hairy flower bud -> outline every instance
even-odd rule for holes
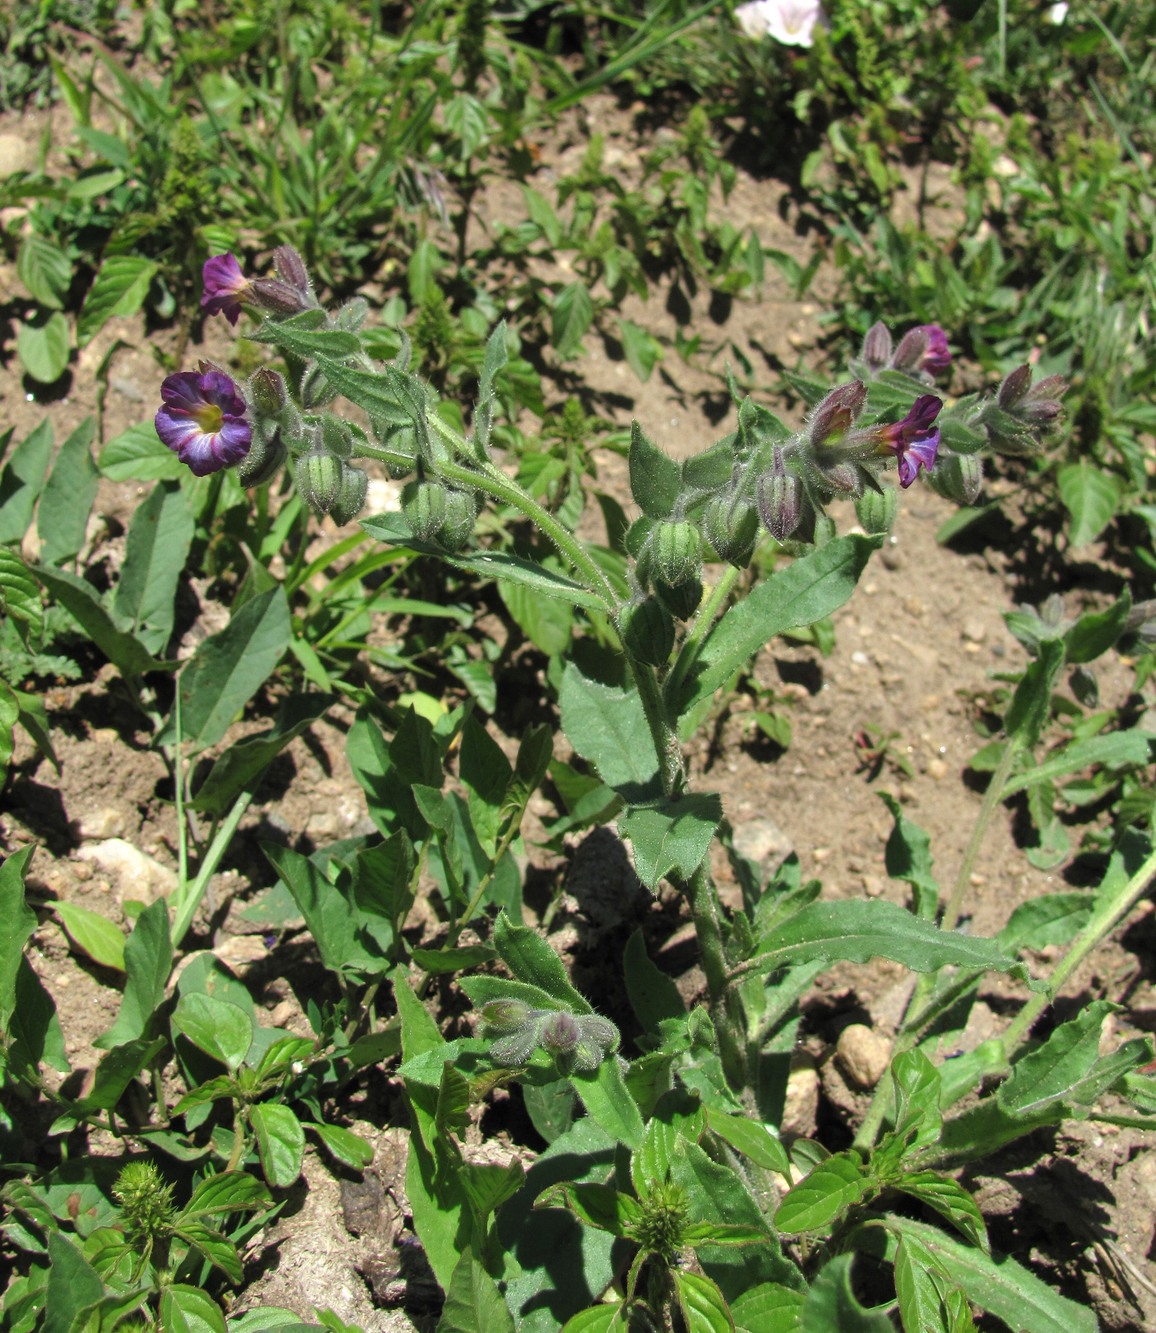
[[[982,459],[977,455],[960,455],[950,454],[939,457],[935,471],[927,477],[935,490],[955,503],[968,505],[973,504],[978,497],[982,488],[983,472]]]
[[[473,495],[463,491],[447,490],[445,513],[443,520],[436,534],[436,539],[447,551],[454,552],[462,549],[471,538],[477,516],[477,505]]]
[[[249,288],[253,302],[262,310],[274,316],[287,317],[300,313],[304,310],[312,308],[312,301],[294,286],[275,278],[260,278],[251,280]]]
[[[276,273],[283,282],[293,288],[303,297],[312,298],[312,285],[302,257],[292,246],[283,245],[274,249],[273,262]]]
[[[684,520],[675,522],[665,521],[658,524],[653,533],[650,541],[655,579],[674,587],[696,579],[701,568],[702,554],[702,540],[699,530],[693,523]]]
[[[898,493],[889,486],[881,491],[867,490],[855,502],[856,515],[865,532],[872,534],[885,534],[892,530],[898,512]]]
[[[1000,386],[997,396],[998,406],[1005,411],[1011,412],[1031,387],[1032,373],[1030,365],[1024,364],[1011,371]]]
[[[334,456],[344,460],[351,456],[353,447],[353,435],[348,423],[334,416],[324,415],[320,418],[321,434],[323,448]]]
[[[534,1011],[523,1000],[511,998],[499,998],[486,1003],[480,1011],[485,1030],[484,1036],[500,1035],[515,1031],[523,1027],[533,1016]]]
[[[864,339],[861,352],[861,359],[872,373],[877,373],[887,365],[891,358],[893,350],[893,341],[889,329],[881,322],[877,322],[868,331]]]
[[[916,327],[903,336],[891,360],[892,368],[916,377],[929,379],[947,370],[952,362],[946,332],[939,325],[931,324]]]
[[[266,368],[260,368],[250,378],[247,385],[247,394],[256,411],[262,416],[277,416],[290,401],[288,391],[283,377],[276,371]]]
[[[814,410],[808,425],[808,439],[814,449],[837,447],[843,437],[851,428],[865,405],[868,392],[867,387],[862,381],[856,380],[848,384],[839,386],[827,394]]]
[[[338,526],[343,526],[355,519],[365,505],[368,489],[368,476],[363,470],[342,463],[341,483],[338,493],[330,508],[330,516]]]
[[[776,541],[783,542],[797,529],[802,519],[804,498],[801,483],[797,477],[785,469],[779,451],[775,451],[775,468],[759,477],[756,487],[757,504],[762,523]]]
[[[674,617],[681,620],[689,620],[701,603],[704,589],[700,579],[693,578],[676,585],[669,584],[657,576],[654,580],[654,591],[663,604]]]
[[[340,329],[353,332],[358,331],[363,325],[369,313],[369,304],[363,297],[355,297],[340,307],[334,318],[335,326]]]
[[[237,477],[243,487],[254,488],[271,480],[283,466],[288,456],[279,428],[274,426],[270,429],[255,428],[250,452],[237,468]]]
[[[556,1057],[570,1055],[577,1047],[582,1037],[582,1031],[577,1018],[571,1012],[559,1011],[551,1014],[543,1021],[539,1036],[540,1045],[552,1056]]]
[[[310,509],[319,515],[328,513],[338,495],[342,479],[342,462],[327,453],[315,450],[297,459],[295,465],[295,479],[298,490]]]
[[[620,628],[624,644],[628,652],[634,659],[655,666],[665,665],[674,646],[675,628],[671,615],[655,597],[649,597],[644,600],[630,603],[623,608],[620,617]]]
[[[447,489],[443,484],[436,482],[412,482],[404,488],[402,496],[403,511],[415,537],[422,541],[433,540],[446,518]]]
[[[708,542],[721,558],[737,568],[745,568],[752,558],[757,538],[759,517],[756,508],[746,500],[733,500],[720,496],[711,499],[706,506],[703,516],[703,532]]]

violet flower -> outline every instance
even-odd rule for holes
[[[916,326],[906,333],[892,355],[891,364],[893,368],[913,376],[931,378],[948,370],[952,359],[945,331],[937,324]]]
[[[161,385],[163,404],[156,414],[155,425],[159,438],[197,476],[204,476],[239,463],[248,455],[252,442],[252,429],[246,417],[246,404],[232,379],[222,371],[210,369],[201,372],[180,372],[166,378]]]
[[[893,452],[897,457],[900,486],[907,489],[915,480],[921,467],[929,472],[935,464],[940,440],[940,431],[933,424],[943,405],[941,400],[933,395],[922,395],[916,400],[906,416],[897,422],[875,429],[879,453]]]
[[[230,253],[209,258],[203,265],[202,275],[204,288],[201,299],[202,309],[208,314],[223,313],[231,325],[236,325],[243,305],[250,296],[251,284],[242,271],[238,260]]]

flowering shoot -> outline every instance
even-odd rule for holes
[[[203,364],[202,372],[178,372],[166,378],[161,385],[163,404],[156,414],[155,425],[159,438],[197,476],[204,476],[240,463],[248,455],[252,442],[252,428],[246,416],[247,406],[229,375]]]

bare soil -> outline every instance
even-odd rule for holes
[[[793,742],[782,752],[752,726],[750,695],[735,699],[689,754],[697,786],[721,792],[727,816],[747,853],[771,863],[792,849],[830,897],[872,896],[905,902],[906,887],[886,878],[882,850],[892,824],[879,792],[890,791],[930,834],[941,882],[950,885],[979,808],[983,787],[966,766],[980,743],[974,724],[994,672],[1015,669],[1025,661],[1000,613],[1060,590],[1073,610],[1107,602],[1115,576],[1102,564],[1049,562],[1059,581],[1041,586],[1038,563],[1023,555],[1054,539],[1009,524],[954,548],[935,539],[953,507],[918,486],[904,494],[894,537],[835,621],[831,656],[779,639],[755,662],[754,677],[792,719]],[[166,770],[114,672],[95,660],[84,682],[45,687],[60,774],[20,739],[0,819],[0,843],[7,853],[34,843],[31,887],[46,898],[82,903],[124,926],[123,902],[161,891],[175,870],[176,825]],[[313,1156],[278,1219],[248,1245],[249,1282],[236,1307],[281,1303],[307,1317],[320,1305],[369,1331],[434,1327],[438,1298],[408,1225],[404,1188],[404,1109],[387,1067],[358,1083],[336,1114],[376,1145],[377,1157],[362,1181],[338,1176]],[[974,1179],[996,1242],[1075,1297],[1091,1301],[1110,1329],[1156,1328],[1153,1204],[1156,1199],[1156,1149],[1137,1132],[1081,1123],[989,1162]],[[240,912],[274,878],[257,845],[269,838],[306,850],[369,828],[364,801],[344,755],[350,711],[338,705],[276,764],[243,822],[198,928],[199,940],[245,979],[276,1025],[305,1032],[301,997],[318,976],[307,938],[269,935]],[[636,892],[621,845],[599,830],[562,862],[537,849],[531,859],[569,894],[551,935],[588,992],[619,993],[622,947],[634,924],[646,924],[659,961],[692,997],[701,987],[681,905],[668,892],[655,902]],[[65,392],[49,399],[20,378],[13,337],[23,302],[12,266],[0,265],[0,420],[22,437],[47,414],[60,441],[97,406],[99,366],[117,341],[102,414],[104,439],[153,414],[160,377],[155,349],[172,349],[172,333],[147,333],[139,320],[116,321],[74,360]],[[855,1022],[888,1039],[902,1014],[909,979],[890,963],[834,971],[807,997],[799,1066],[818,1070],[814,1096],[797,1108],[799,1131],[848,1138],[867,1096],[847,1084],[831,1056],[841,1031]],[[681,323],[743,348],[764,387],[818,343],[820,302],[838,276],[824,271],[809,299],[797,302],[773,269],[757,300],[721,302],[708,291],[662,290],[625,314],[663,337]],[[603,416],[624,425],[635,414],[656,441],[680,457],[707,446],[723,428],[722,358],[688,367],[671,355],[644,386],[595,338],[576,372]],[[96,1063],[93,1038],[111,1023],[119,1002],[116,977],[81,961],[47,911],[31,945],[32,962],[57,1002],[76,1081]],[[1111,1042],[1156,1027],[1150,903],[1088,962],[1063,1002],[1062,1014],[1101,994],[1124,1003]],[[1020,811],[1000,811],[972,875],[966,907],[969,930],[992,934],[1017,903],[1058,886],[1060,874],[1034,871],[1023,856]],[[734,224],[755,226],[764,245],[807,257],[796,206],[777,183],[741,174],[726,209]],[[636,170],[640,151],[631,114],[607,98],[567,122],[537,185],[543,191],[585,143],[594,116],[625,171]],[[127,520],[146,488],[104,484],[90,535],[90,561],[115,560]],[[521,1118],[500,1097],[469,1145],[471,1153],[527,1153]],[[985,993],[970,1041],[996,1033],[1017,999],[1002,983]],[[479,201],[482,226],[516,213],[517,203],[500,183]],[[863,765],[862,733],[891,734],[890,757],[876,777]],[[628,501],[624,462],[610,452],[599,460],[599,484]],[[156,869],[120,870],[106,852],[112,838],[144,852]],[[218,320],[186,355],[228,356],[226,333]],[[610,918],[587,898],[590,883],[622,888]],[[273,711],[276,687],[258,700],[237,726],[254,729]],[[1126,672],[1100,680],[1105,706],[1121,702]],[[205,631],[215,609],[202,600],[185,647]],[[715,867],[725,893],[736,891],[722,860]],[[0,130],[20,136],[34,127],[8,121]],[[419,913],[414,930],[435,924]]]

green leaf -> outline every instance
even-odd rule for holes
[[[314,861],[289,848],[262,843],[262,850],[289,889],[317,945],[323,965],[334,972],[382,970],[384,966],[381,956],[369,952],[359,937],[361,922],[353,904],[326,876]]]
[[[111,1110],[118,1104],[130,1084],[167,1046],[166,1039],[159,1037],[152,1040],[137,1039],[112,1048],[101,1060],[96,1069],[90,1090],[69,1108],[54,1125],[51,1132],[56,1133],[72,1129],[85,1116],[95,1112]]]
[[[81,577],[43,565],[34,566],[36,576],[56,601],[63,606],[93,642],[125,677],[139,677],[160,665],[144,645],[116,625],[93,586]]]
[[[172,634],[176,590],[194,535],[195,519],[182,490],[175,482],[157,484],[134,514],[128,532],[124,561],[112,601],[112,612],[126,629],[152,653],[162,655]]]
[[[1156,738],[1150,732],[1130,730],[1123,732],[1114,732],[1065,745],[1055,756],[1033,766],[1026,772],[1008,780],[1002,790],[1001,798],[1005,799],[1015,793],[1094,766],[1103,765],[1109,767],[1140,766],[1148,764],[1150,742]]]
[[[662,357],[662,345],[652,334],[632,321],[621,317],[618,321],[618,327],[628,363],[640,381],[644,383],[648,380],[655,366]]]
[[[994,940],[945,931],[891,903],[882,901],[844,900],[809,904],[757,941],[754,951],[761,972],[765,973],[789,964],[795,966],[812,960],[865,962],[874,957],[890,958],[918,972],[934,972],[947,965],[1006,972],[1018,968],[1017,961]]]
[[[789,1235],[825,1228],[863,1199],[873,1184],[857,1154],[845,1152],[833,1155],[817,1165],[805,1178],[789,1190],[776,1211],[774,1221],[778,1230]]]
[[[37,517],[37,528],[41,541],[40,558],[47,564],[59,564],[75,556],[84,544],[88,521],[100,478],[89,448],[95,434],[95,420],[90,416],[66,439],[58,454],[41,496]]]
[[[293,356],[307,361],[319,355],[339,360],[354,356],[360,351],[360,340],[355,333],[335,328],[318,326],[316,311],[309,310],[288,318],[267,322],[251,336],[254,341],[270,343]]]
[[[0,611],[12,621],[22,642],[27,646],[38,644],[43,633],[43,607],[39,585],[17,551],[9,547],[0,546]],[[13,689],[13,699],[28,698]]]
[[[731,1314],[735,1322],[736,1333],[799,1333],[805,1296],[801,1292],[779,1284],[764,1284],[745,1293],[730,1303]]]
[[[306,1127],[317,1135],[327,1150],[344,1165],[354,1170],[360,1170],[370,1165],[374,1157],[374,1147],[358,1135],[341,1127],[317,1122],[308,1122]]]
[[[418,948],[411,950],[411,958],[415,965],[434,975],[449,974],[480,966],[492,961],[498,956],[496,950],[484,945],[472,945],[440,949]]]
[[[626,1237],[642,1216],[642,1207],[636,1199],[621,1192],[612,1185],[590,1182],[583,1183],[559,1182],[543,1192],[535,1202],[535,1208],[566,1207],[585,1224],[606,1231],[618,1237]]]
[[[132,426],[106,444],[99,455],[98,466],[103,475],[113,481],[151,481],[180,479],[189,475],[187,467],[159,440],[153,421]]]
[[[220,1232],[199,1222],[191,1221],[183,1224],[174,1234],[184,1240],[212,1264],[223,1272],[232,1283],[239,1286],[243,1280],[243,1269],[235,1246]]]
[[[253,1042],[254,1028],[250,1014],[230,1001],[199,993],[184,994],[178,1003],[171,1020],[174,1031],[181,1033],[199,1049],[225,1065],[230,1073],[234,1073],[245,1059]]]
[[[437,1328],[437,1333],[514,1333],[514,1320],[494,1281],[470,1251],[463,1254],[453,1271],[442,1312]]]
[[[182,737],[195,752],[216,744],[245,704],[268,678],[287,649],[291,635],[288,603],[283,588],[278,585],[244,603],[224,630],[203,641],[180,676]],[[171,743],[177,740],[174,711],[157,743]]]
[[[657,1034],[663,1019],[681,1019],[685,1017],[686,1007],[678,988],[672,979],[658,969],[650,958],[641,930],[635,930],[627,943],[624,956],[624,971],[627,990],[631,1005],[644,1030]]]
[[[169,1333],[228,1333],[224,1316],[216,1302],[201,1288],[180,1284],[174,1284],[163,1289],[160,1302],[159,1325]]]
[[[1080,664],[1093,661],[1114,645],[1125,628],[1132,605],[1132,598],[1126,590],[1124,595],[1110,607],[1101,613],[1087,612],[1064,634],[1065,660],[1070,664]]]
[[[628,460],[631,491],[634,499],[647,518],[666,519],[671,516],[682,491],[682,475],[680,465],[650,441],[636,421],[632,421]]]
[[[81,1313],[93,1306],[104,1296],[104,1283],[84,1256],[78,1245],[60,1231],[53,1231],[48,1238],[49,1271],[45,1292],[44,1319],[40,1327],[47,1333],[70,1333],[75,1328],[83,1327]]]
[[[893,1187],[918,1199],[941,1215],[974,1245],[986,1251],[990,1249],[985,1223],[976,1201],[968,1191],[955,1180],[932,1171],[925,1171],[906,1174],[893,1182]]]
[[[41,305],[56,310],[62,309],[72,278],[72,266],[66,254],[55,244],[34,232],[29,232],[21,244],[16,263],[17,275],[33,299]]]
[[[42,384],[52,384],[63,375],[68,366],[71,350],[69,325],[63,313],[55,312],[42,321],[20,323],[16,341],[17,352],[24,369],[31,378]]]
[[[790,1177],[790,1162],[785,1147],[766,1127],[742,1115],[724,1113],[712,1108],[707,1108],[707,1122],[709,1129],[725,1141],[733,1148],[762,1168]]]
[[[852,1255],[838,1255],[825,1264],[813,1281],[805,1297],[798,1325],[800,1333],[868,1333],[894,1333],[894,1326],[886,1311],[865,1309],[854,1295],[851,1279]]]
[[[541,597],[536,590],[523,583],[502,579],[499,583],[499,591],[503,602],[517,624],[536,647],[548,656],[560,656],[569,647],[573,626],[573,614],[568,605],[557,598]]]
[[[717,1285],[706,1276],[683,1269],[675,1269],[673,1273],[677,1300],[684,1319],[688,1333],[732,1333],[734,1324],[726,1302]]]
[[[653,892],[657,892],[661,880],[669,875],[687,881],[706,857],[722,815],[721,798],[715,793],[696,793],[667,799],[654,806],[632,808],[618,818],[619,835],[631,842],[636,871],[642,883]]]
[[[576,280],[562,289],[555,298],[553,306],[551,341],[560,359],[567,360],[577,354],[581,347],[582,341],[593,320],[594,308],[589,291],[583,282]]]
[[[1121,485],[1118,478],[1084,459],[1061,468],[1057,473],[1057,483],[1060,499],[1069,512],[1070,523],[1069,535],[1072,547],[1079,548],[1092,542],[1101,534],[1113,517],[1121,498]]]
[[[200,786],[192,803],[193,808],[214,818],[223,817],[242,790],[253,784],[287,745],[325,715],[336,699],[333,695],[312,693],[305,695],[294,695],[283,701],[271,728],[234,743],[218,758]]]
[[[468,792],[470,816],[476,836],[488,856],[495,857],[502,826],[502,810],[513,775],[512,767],[499,746],[471,713],[462,726],[459,775]]]
[[[254,1105],[250,1111],[250,1120],[255,1132],[263,1172],[268,1183],[275,1188],[287,1188],[296,1182],[301,1173],[304,1151],[304,1131],[295,1113],[288,1106],[267,1102]]]
[[[123,950],[126,982],[119,1012],[115,1024],[93,1043],[98,1047],[107,1049],[144,1036],[158,1007],[163,1003],[173,960],[173,951],[170,937],[168,907],[164,900],[157,900],[148,906],[138,917]]]
[[[640,1112],[626,1085],[616,1059],[609,1055],[593,1073],[574,1073],[569,1076],[570,1081],[590,1116],[606,1134],[631,1148],[637,1148],[642,1142],[644,1127]]]
[[[120,971],[125,970],[125,938],[121,930],[107,918],[90,909],[66,902],[58,902],[53,906],[73,943],[100,965]]]
[[[577,1099],[573,1089],[566,1080],[560,1078],[552,1082],[542,1085],[523,1085],[523,1098],[526,1110],[535,1129],[547,1143],[551,1144],[569,1130],[574,1121]]]
[[[563,1326],[560,1333],[628,1333],[628,1319],[625,1305],[621,1303],[601,1303],[573,1315]]]
[[[503,961],[517,980],[539,988],[572,1013],[589,1014],[593,1012],[589,1003],[571,985],[561,959],[548,942],[536,931],[514,923],[503,910],[496,920],[493,939]]]
[[[1011,1328],[1027,1333],[1097,1333],[1099,1325],[1093,1312],[1056,1293],[1032,1273],[1009,1257],[996,1257],[954,1240],[936,1228],[904,1218],[889,1215],[886,1226],[902,1240],[909,1237],[919,1242],[932,1257],[949,1282],[962,1288],[970,1300]]]
[[[888,875],[894,879],[910,884],[914,892],[917,915],[930,919],[934,916],[939,894],[939,887],[933,872],[933,858],[930,851],[930,838],[926,831],[907,819],[899,803],[887,793],[881,793],[881,797],[891,813],[894,821],[894,826],[885,849],[885,864]]]
[[[218,1217],[234,1212],[250,1211],[266,1207],[272,1201],[265,1186],[255,1177],[244,1172],[236,1171],[212,1175],[198,1185],[188,1203],[176,1220],[179,1225],[191,1220],[203,1220],[210,1217]]]
[[[659,771],[659,760],[638,692],[604,685],[586,678],[574,663],[568,663],[563,675],[559,698],[563,731],[577,753],[595,765],[602,780],[615,789],[629,789],[634,794],[653,785]]]
[[[63,1073],[71,1069],[65,1053],[63,1033],[54,1001],[26,958],[21,956],[17,970],[13,1011],[5,1027],[8,1043],[7,1055],[9,1068],[15,1076],[37,1081],[40,1063],[45,1063]]]
[[[1035,748],[1050,714],[1052,692],[1064,659],[1063,644],[1055,640],[1047,640],[1040,643],[1037,657],[1029,665],[1016,689],[1004,719],[1004,728],[1013,741],[1027,749]]]
[[[487,340],[474,417],[474,437],[476,446],[483,454],[488,450],[497,400],[496,389],[497,377],[507,363],[507,329],[505,321],[501,321],[494,329]]]
[[[914,1237],[908,1236],[902,1239],[897,1248],[895,1260],[895,1281],[900,1313],[905,1333],[950,1333],[939,1285],[942,1279],[934,1258]]]
[[[110,255],[104,261],[87,296],[77,322],[78,344],[83,348],[112,317],[133,315],[140,310],[152,280],[158,269],[156,262],[139,256],[125,255]]]
[[[35,504],[45,483],[53,448],[53,434],[50,421],[46,418],[13,451],[0,474],[0,544],[20,544],[31,527]]]
[[[708,634],[696,659],[685,670],[680,653],[670,678],[684,683],[675,703],[681,717],[721,687],[771,638],[789,629],[811,625],[834,612],[850,597],[872,552],[879,547],[883,538],[854,535],[836,538],[774,574],[723,615]],[[682,652],[694,651],[690,644]]]
[[[8,1032],[10,1020],[16,1008],[18,976],[25,944],[36,928],[37,918],[25,901],[24,877],[35,848],[30,845],[10,855],[0,864],[0,1032]]]

